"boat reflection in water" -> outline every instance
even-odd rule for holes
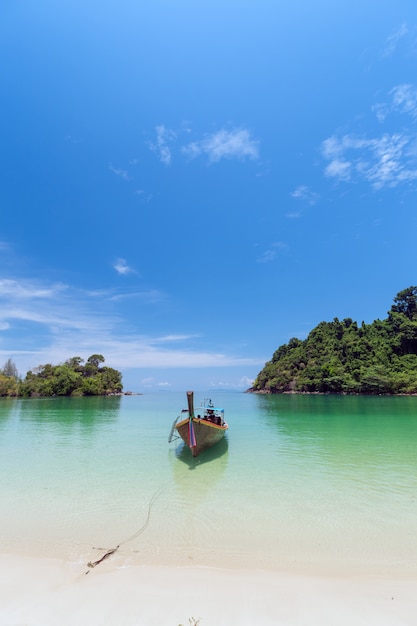
[[[215,462],[228,453],[228,442],[227,438],[223,438],[217,445],[205,451],[205,453],[197,458],[193,456],[191,451],[186,444],[180,444],[175,451],[176,459],[187,465],[189,470],[193,470],[200,466],[204,465],[208,463]]]
[[[170,450],[170,458],[172,469],[172,474],[176,492],[180,499],[176,501],[175,508],[190,512],[194,511],[196,506],[202,503],[216,491],[220,483],[224,478],[228,463],[228,440],[224,438],[217,445],[207,450],[197,458],[192,456],[190,449],[182,441],[175,450]]]

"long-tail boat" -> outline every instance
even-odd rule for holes
[[[228,424],[224,421],[224,409],[216,408],[213,404],[211,400],[207,400],[194,410],[194,393],[191,391],[187,391],[187,400],[188,408],[183,409],[172,425],[171,431],[168,440],[170,443],[175,438],[176,432],[182,438],[184,442],[190,449],[193,457],[197,457],[201,452],[219,442],[224,436],[228,428]]]

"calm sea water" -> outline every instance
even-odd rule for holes
[[[315,568],[378,573],[417,573],[417,397],[262,396],[238,393],[212,393],[214,403],[223,407],[230,428],[225,440],[194,460],[180,440],[167,444],[172,422],[186,404],[186,394],[168,393],[104,398],[65,398],[0,401],[0,496],[1,506],[0,551],[70,559],[81,564],[99,558],[102,553],[95,548],[111,548],[123,544],[112,558],[115,564],[166,564],[306,570]],[[195,394],[196,403],[208,394]]]

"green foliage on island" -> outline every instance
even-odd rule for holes
[[[59,396],[91,396],[116,394],[122,392],[122,374],[115,369],[102,365],[105,360],[102,355],[94,354],[89,357],[85,363],[80,357],[73,357],[59,365],[48,364],[39,366],[32,371],[27,372],[26,376],[22,381],[13,362],[10,358],[0,372],[0,396],[17,397],[15,396],[30,397]]]
[[[349,318],[340,321],[337,317],[331,322],[320,322],[303,341],[293,338],[286,344],[279,347],[258,375],[250,391],[268,393],[334,393],[357,394],[417,394],[417,286],[412,286],[398,293],[386,319],[367,324],[363,322],[360,326]]]
[[[15,364],[11,358],[9,358],[4,365],[0,370],[0,397],[15,397],[19,395],[19,385],[20,379],[17,368]]]

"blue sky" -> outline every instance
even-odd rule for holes
[[[224,388],[245,390],[278,346],[295,336],[303,339],[319,321],[350,317],[361,323],[385,317],[397,292],[416,283],[417,99],[417,3],[404,0],[296,0],[286,3],[275,0],[154,0],[148,3],[132,0],[5,0],[0,7],[1,118],[0,253],[0,364],[12,357],[22,375],[39,364],[61,362],[72,356],[105,355],[107,365],[122,370],[125,389],[140,391]]]

